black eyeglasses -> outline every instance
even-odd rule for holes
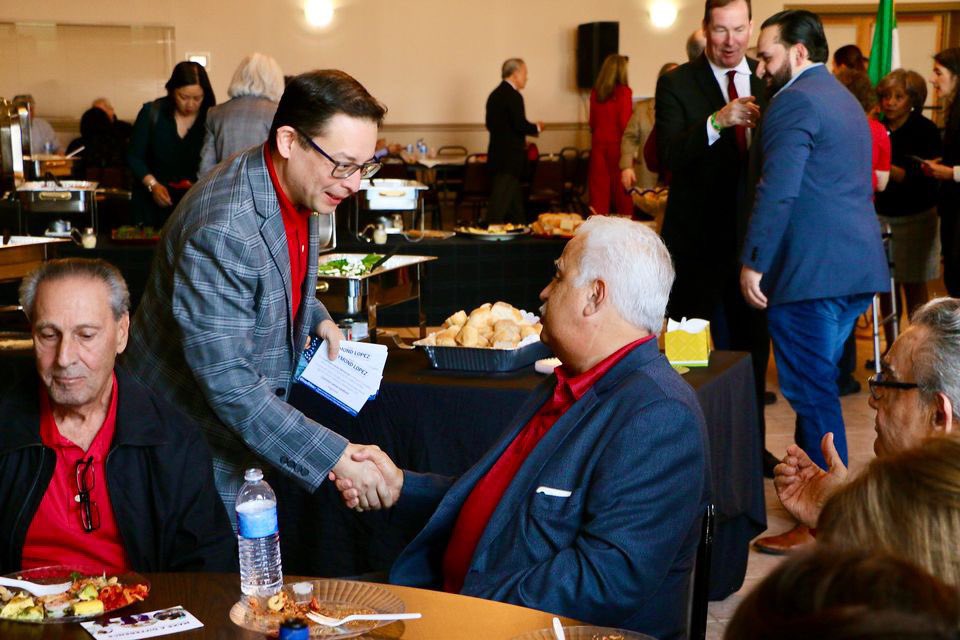
[[[74,500],[80,504],[81,523],[85,532],[90,533],[99,528],[100,524],[100,515],[96,502],[92,501],[90,493],[95,485],[95,470],[93,466],[93,457],[91,456],[86,459],[80,459],[76,464],[76,482],[78,493]]]
[[[868,379],[868,387],[872,398],[875,400],[880,400],[879,388],[888,388],[906,390],[920,387],[919,383],[896,381],[898,380],[887,380],[884,373],[881,372],[876,374]]]
[[[307,135],[302,131],[295,127],[292,128],[309,144],[312,149],[334,164],[331,174],[331,176],[338,179],[344,179],[350,177],[359,170],[361,173],[361,178],[366,179],[371,177],[377,173],[383,164],[375,161],[368,162],[361,164],[339,162],[328,154]]]

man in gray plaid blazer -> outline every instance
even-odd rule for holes
[[[219,167],[190,190],[164,228],[145,293],[134,319],[125,364],[143,383],[200,421],[213,453],[215,482],[231,517],[246,466],[268,464],[294,479],[313,492],[331,471],[353,477],[364,486],[366,506],[392,503],[375,466],[351,459],[356,447],[286,403],[297,361],[311,333],[330,342],[329,357],[335,357],[341,333],[315,295],[318,253],[317,216],[310,212],[332,213],[338,204],[358,190],[361,177],[372,175],[380,165],[370,161],[385,108],[354,79],[340,71],[317,71],[295,77],[281,98],[267,144],[250,149]]]

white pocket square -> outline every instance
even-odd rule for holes
[[[539,486],[536,490],[536,494],[542,494],[553,497],[566,498],[571,496],[572,492],[568,490],[555,488],[544,486]]]

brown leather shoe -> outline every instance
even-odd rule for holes
[[[798,524],[792,529],[782,534],[760,538],[755,541],[754,545],[757,551],[773,555],[785,555],[803,549],[816,542],[816,540],[806,525]]]

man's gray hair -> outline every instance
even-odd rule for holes
[[[506,79],[513,75],[521,66],[525,65],[524,59],[518,58],[510,58],[503,63],[501,73],[502,79]]]
[[[704,52],[706,43],[706,36],[702,28],[697,28],[688,38],[686,42],[686,52],[688,61],[692,61],[699,57]]]
[[[577,236],[584,236],[576,285],[581,286],[598,279],[604,280],[612,303],[625,321],[656,334],[661,331],[669,295],[675,275],[671,257],[660,236],[643,224],[625,219],[605,216],[592,216],[578,229]]]
[[[284,79],[282,70],[276,60],[270,56],[255,52],[243,58],[234,73],[228,89],[228,95],[232,98],[247,96],[265,97],[275,102],[279,101],[284,89]]]
[[[937,394],[942,392],[951,400],[955,417],[960,411],[960,299],[945,297],[941,297],[930,301],[915,311],[911,318],[912,326],[924,329],[926,333],[923,340],[915,347],[912,355],[915,381],[919,386],[923,398],[929,401]]]
[[[102,282],[108,289],[111,309],[115,319],[119,320],[125,314],[130,312],[130,297],[127,285],[122,275],[116,267],[102,259],[72,258],[46,261],[24,278],[19,289],[19,300],[28,320],[33,321],[37,290],[43,282],[60,280],[71,277],[85,277]]]

